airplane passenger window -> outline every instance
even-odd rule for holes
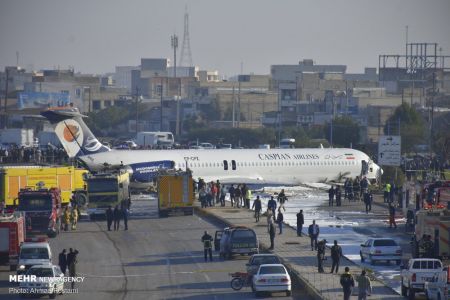
[[[223,162],[224,170],[228,170],[228,161],[224,160]]]
[[[235,160],[232,160],[232,170],[236,170],[236,164]]]

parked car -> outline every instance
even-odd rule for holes
[[[438,259],[420,258],[416,259],[410,259],[407,266],[402,269],[401,276],[401,292],[402,296],[408,296],[409,299],[414,299],[417,292],[424,292],[425,282],[429,282],[433,280],[434,277],[439,275],[443,270],[442,262]]]
[[[289,274],[286,268],[281,264],[262,264],[256,273],[253,277],[252,282],[252,287],[254,291],[257,297],[262,292],[286,292],[287,296],[291,296],[291,279]]]
[[[281,260],[278,255],[272,254],[255,254],[250,257],[249,261],[246,265],[247,269],[247,272],[253,275],[258,271],[260,265],[265,264],[282,264]]]
[[[26,275],[30,276],[32,275],[36,276],[36,282],[31,282],[26,281],[20,283],[21,292],[23,296],[29,296],[48,295],[51,299],[55,298],[57,294],[62,294],[64,289],[64,275],[61,270],[59,266],[50,264],[44,265],[36,265],[32,267],[27,271]]]
[[[199,146],[204,149],[215,149],[216,147],[210,143],[203,142],[205,143],[200,143],[200,145]]]
[[[231,259],[233,254],[250,255],[259,253],[259,243],[256,234],[252,229],[246,227],[240,226],[235,227],[227,227],[222,231],[216,231],[216,241],[217,239],[220,246],[219,254],[225,258]],[[221,236],[218,240],[219,232],[221,232]]]
[[[372,265],[379,261],[387,261],[388,264],[391,261],[396,261],[397,266],[401,264],[402,250],[395,240],[388,238],[372,238],[367,240],[364,244],[361,244],[360,252],[361,262],[369,260]]]

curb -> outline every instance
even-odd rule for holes
[[[306,293],[310,296],[315,300],[323,300],[325,299],[315,287],[313,286],[294,269],[288,264],[284,263],[290,274],[294,276],[299,283],[301,287],[305,289]],[[224,224],[228,226],[236,226],[232,223],[219,216],[213,214],[204,209],[199,207],[195,207],[194,210],[195,214],[200,215],[205,215],[209,217],[213,218]],[[268,248],[264,243],[260,242],[259,244],[259,248],[264,251],[269,253]],[[287,227],[292,227],[285,223]]]

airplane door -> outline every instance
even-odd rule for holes
[[[367,162],[364,160],[362,160],[361,163],[361,176],[364,176],[368,174],[368,162]]]

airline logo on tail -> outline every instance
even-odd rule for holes
[[[77,108],[67,108],[49,109],[40,113],[45,117],[53,124],[56,134],[67,153],[69,157],[74,157],[101,152],[110,151],[110,149],[99,142],[92,133],[83,121],[82,117]]]
[[[83,144],[84,136],[83,132],[79,123],[73,119],[67,119],[62,121],[61,121],[56,125],[55,130],[56,135],[60,138],[64,148],[70,157],[76,156],[80,150]]]

